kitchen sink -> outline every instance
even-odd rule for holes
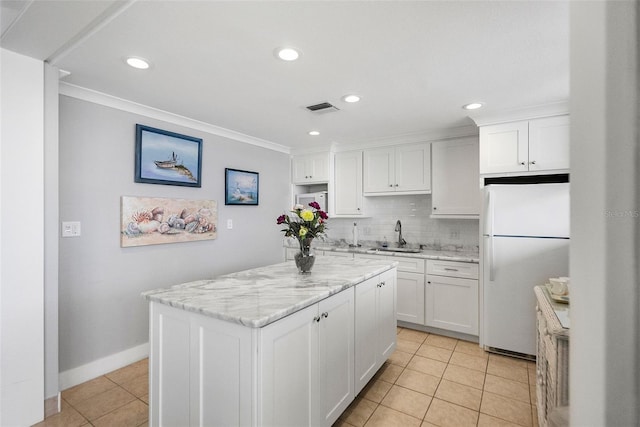
[[[379,251],[388,252],[392,252],[411,253],[420,253],[421,251],[420,249],[412,248],[402,248],[382,247],[375,248],[375,250]]]

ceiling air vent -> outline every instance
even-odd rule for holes
[[[339,109],[331,104],[327,102],[323,102],[315,105],[308,106],[306,107],[309,111],[317,113],[324,113],[328,112],[339,111]]]

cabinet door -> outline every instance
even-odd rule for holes
[[[420,144],[403,145],[395,147],[395,182],[394,187],[396,192],[409,191],[431,191],[431,147],[430,143],[422,143]]]
[[[570,128],[569,115],[537,119],[529,121],[529,170],[532,171],[562,169],[569,169]]]
[[[374,277],[363,282],[355,286],[355,394],[359,393],[362,389],[373,376],[377,369],[376,365],[377,361],[376,355],[378,351],[378,328],[376,304],[378,289],[378,277]]]
[[[333,424],[346,409],[355,396],[354,389],[354,288],[352,287],[324,300],[319,303],[319,313],[320,319],[318,323],[319,331],[319,399],[319,424],[328,426]]]
[[[363,189],[364,193],[387,192],[393,192],[395,187],[395,163],[394,148],[386,147],[384,148],[368,149],[364,151],[364,167],[363,165],[364,178]]]
[[[378,364],[376,370],[388,359],[396,348],[397,330],[396,305],[396,270],[392,269],[383,273],[379,277],[377,304],[378,354]]]
[[[508,172],[519,172],[528,171],[528,121],[521,121],[480,127],[480,165],[479,163],[480,174],[486,174]]]
[[[336,153],[335,158],[335,215],[362,215],[363,181],[363,169],[362,151],[355,151],[353,152],[346,152]]]
[[[317,323],[318,305],[315,304],[266,326],[260,330],[260,357],[259,394],[258,425],[273,426],[300,426],[315,425],[317,418],[313,418],[313,409],[317,404],[318,376],[318,327]]]
[[[433,160],[432,177],[432,215],[479,215],[480,208],[479,161],[479,144],[476,138],[463,139],[465,140],[436,142],[432,144],[432,156]]]
[[[397,274],[397,320],[405,321],[416,324],[424,325],[425,317],[424,303],[425,299],[425,274],[411,273],[399,271]]]
[[[329,157],[328,153],[319,153],[315,154],[297,155],[292,158],[292,180],[294,184],[299,184],[322,183],[328,182],[329,178]]]
[[[426,325],[473,335],[478,335],[478,280],[456,278],[441,276],[427,275],[426,298]]]

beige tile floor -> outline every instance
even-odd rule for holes
[[[34,427],[71,427],[88,426],[104,427],[108,426],[119,427],[135,427],[148,425],[148,358],[63,391],[62,396],[62,411],[45,419]]]
[[[518,426],[537,427],[535,376],[535,363],[488,353],[479,348],[478,344],[398,327],[398,344],[395,352],[334,425],[340,427],[415,426],[419,427],[438,426],[477,426],[486,427]]]
[[[398,343],[397,350],[334,425],[338,427],[447,426],[530,426],[538,426],[535,402],[535,363],[486,353],[473,343],[398,327]],[[135,427],[148,425],[148,359],[140,361],[62,392],[62,412],[47,418],[36,426],[72,427],[93,426]]]

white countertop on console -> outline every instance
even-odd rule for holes
[[[148,291],[141,294],[146,300],[160,303],[188,311],[254,328],[259,328],[377,275],[394,267],[398,262],[382,259],[342,259],[317,257],[312,272],[308,274],[299,274],[294,262],[290,261],[282,263],[224,275],[211,280],[201,280],[177,285],[167,288]]]

